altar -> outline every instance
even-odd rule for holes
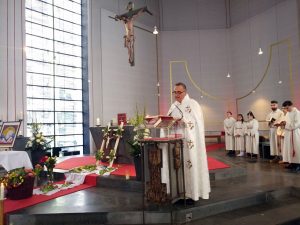
[[[133,126],[127,125],[124,126],[124,131],[123,136],[120,141],[119,144],[118,151],[117,151],[115,163],[123,163],[128,164],[133,163],[133,159],[130,155],[130,147],[127,142],[133,139]],[[91,133],[96,146],[96,149],[100,149],[102,141],[103,141],[103,130],[106,127],[102,126],[98,126],[96,127],[90,127],[90,131]],[[114,139],[110,144],[111,147],[114,146]],[[117,126],[112,126],[111,129],[117,129]]]
[[[9,171],[18,168],[23,167],[33,169],[32,164],[27,152],[23,151],[0,151],[0,165],[7,171]]]

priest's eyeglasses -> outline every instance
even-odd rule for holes
[[[176,95],[180,95],[186,91],[173,91],[172,93]]]

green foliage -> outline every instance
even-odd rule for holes
[[[105,154],[103,149],[99,149],[101,150],[97,150],[95,155],[95,159],[98,161],[102,160],[103,159]]]
[[[144,138],[149,136],[150,134],[150,130],[146,128],[145,122],[146,110],[144,107],[143,113],[139,113],[138,107],[136,107],[136,112],[134,117],[129,120],[129,123],[134,126],[134,130],[133,131],[134,133],[133,140],[131,140],[127,141],[127,142],[131,148],[130,149],[130,154],[134,157],[140,157],[141,153],[141,146],[139,142],[139,140],[144,139]]]

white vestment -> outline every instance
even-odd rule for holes
[[[246,130],[246,125],[240,121],[236,121],[235,125],[234,126],[234,131],[235,145],[235,149],[233,150],[240,151],[245,151],[245,144],[244,137]]]
[[[184,161],[185,181],[186,197],[190,198],[196,201],[200,198],[204,199],[208,199],[210,191],[211,191],[207,159],[206,148],[205,143],[204,122],[202,110],[199,104],[195,100],[190,98],[187,94],[181,102],[182,103],[176,102],[171,105],[168,115],[172,115],[173,117],[180,118],[182,117],[182,121],[185,123],[185,127],[179,127],[180,131],[176,133],[183,133],[185,138],[184,139]],[[163,149],[163,159],[162,178],[162,182],[167,184],[168,190],[170,190],[169,183],[169,167],[168,162],[167,153],[166,149]]]
[[[280,109],[278,109],[269,113],[266,119],[267,122],[271,122],[272,119],[276,119],[275,120],[273,123],[269,124],[270,130],[269,134],[270,144],[270,155],[274,156],[278,156],[279,154],[279,150],[277,144],[277,127],[273,125],[280,122],[280,118],[282,117],[283,113]]]
[[[290,138],[290,132],[285,129],[284,127],[280,126],[277,129],[277,134],[281,139],[281,150],[282,160],[283,162],[287,162],[291,163],[291,155],[289,145],[289,141],[288,140],[286,144],[285,141],[285,139],[289,140]],[[287,122],[288,119],[287,114],[285,116],[284,113],[280,119],[280,122]],[[286,145],[287,143],[288,145]]]
[[[249,153],[258,154],[259,152],[259,134],[258,130],[259,128],[259,124],[257,120],[256,119],[252,119],[246,123],[245,142],[246,142],[245,144],[246,152]]]
[[[289,148],[289,152],[291,159],[291,163],[300,163],[300,111],[296,108],[294,107],[292,111],[287,113],[286,115],[287,119],[286,118],[285,135],[285,146],[288,150]],[[289,133],[290,135],[287,140],[286,138],[287,138],[286,134]]]
[[[229,117],[231,118],[226,118],[224,121],[225,140],[226,150],[234,150],[234,140],[233,131],[234,125],[236,121],[233,117]]]

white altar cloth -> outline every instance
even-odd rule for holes
[[[23,151],[0,151],[0,165],[7,171],[18,168],[23,167],[32,169],[33,167],[27,152]]]

